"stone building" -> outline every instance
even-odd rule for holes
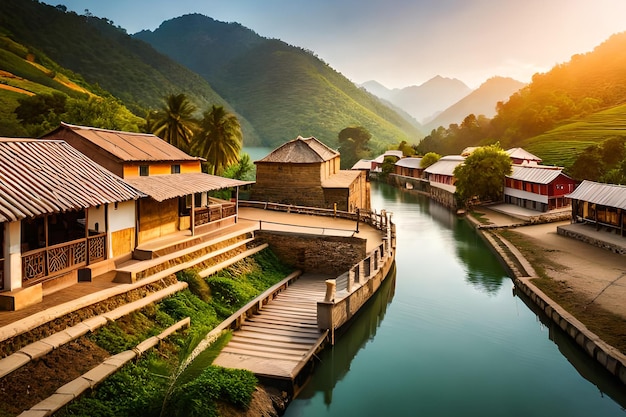
[[[313,137],[307,138],[299,137],[280,146],[264,158],[255,162],[257,171],[256,182],[251,191],[250,200],[333,209],[336,203],[337,210],[354,212],[358,209],[370,209],[370,196],[366,173],[360,170],[340,170],[340,154]]]

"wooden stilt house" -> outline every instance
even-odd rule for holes
[[[134,202],[144,195],[115,175],[94,162],[63,141],[55,140],[18,139],[1,138],[0,143],[0,241],[0,309],[14,310],[41,301],[43,294],[77,282],[79,270],[91,264],[103,261],[111,256],[110,247],[117,245],[118,231],[128,228],[134,231]]]

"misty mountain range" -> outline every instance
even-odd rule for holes
[[[411,86],[400,89],[389,89],[374,80],[363,83],[361,87],[384,100],[394,107],[402,109],[422,125],[422,130],[426,133],[440,126],[447,127],[453,123],[459,124],[468,114],[482,115],[491,119],[496,113],[496,106],[498,102],[505,101],[514,93],[522,88],[525,84],[511,78],[495,77],[489,79],[476,89],[472,90],[460,80],[437,76],[418,86]]]

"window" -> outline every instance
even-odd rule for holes
[[[180,174],[180,165],[178,164],[173,164],[175,165],[171,165],[171,174]]]
[[[139,175],[142,176],[149,176],[149,166],[147,165],[140,165],[139,168]]]

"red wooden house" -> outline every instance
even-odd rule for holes
[[[529,209],[544,212],[564,207],[570,206],[570,200],[565,196],[574,190],[576,183],[573,179],[562,173],[562,169],[557,167],[550,166],[530,165],[514,165],[512,168],[512,173],[505,178],[505,183],[504,194],[505,202]]]

